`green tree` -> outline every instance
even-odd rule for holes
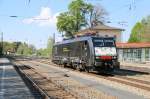
[[[131,32],[130,37],[128,41],[129,42],[150,42],[150,16],[149,16],[145,18],[143,18],[141,22],[137,22],[133,28]]]
[[[48,56],[51,56],[52,52],[52,50],[54,42],[53,38],[49,37],[47,44],[47,48]]]
[[[15,53],[17,49],[17,46],[15,42],[9,43],[11,42],[3,42],[3,52],[4,54],[8,52]]]
[[[61,13],[57,18],[58,18],[57,27],[58,31],[61,32],[65,32],[65,36],[68,37],[73,37],[72,32],[73,34],[76,30],[75,25],[76,27],[76,20],[75,22],[76,18],[68,12],[63,12],[65,13]]]
[[[24,44],[20,44],[17,50],[17,54],[23,55],[24,53]]]
[[[19,46],[21,43],[22,42],[15,42],[11,43],[13,44],[15,52],[17,52],[17,50]]]
[[[65,35],[63,36],[70,37],[74,37],[72,36],[76,33],[80,30],[87,27],[91,28],[92,27],[98,24],[99,23],[103,23],[104,21],[102,20],[106,11],[101,7],[97,7],[89,3],[84,2],[84,0],[75,0],[71,2],[68,7],[68,11],[66,12],[60,13],[60,15],[56,18],[58,19],[57,24],[57,28],[59,32],[65,33]]]
[[[37,54],[38,56],[51,57],[53,44],[54,42],[53,43],[53,38],[49,37],[49,38],[47,42],[47,48],[42,49],[44,48],[42,48],[37,50]]]
[[[150,16],[149,16],[145,18],[141,21],[141,22],[143,26],[143,29],[144,35],[141,35],[142,39],[143,37],[142,42],[150,42]]]
[[[143,27],[141,23],[139,22],[137,23],[136,24],[133,28],[131,32],[130,39],[129,37],[129,42],[140,42],[141,40],[141,36],[143,32]]]
[[[89,10],[88,7],[93,5],[85,3],[83,0],[75,0],[70,3],[68,8],[71,15],[74,16],[74,20],[75,24],[74,31],[77,32],[84,26],[86,25],[85,15],[88,11]]]
[[[31,55],[35,53],[36,51],[35,47],[33,45],[29,45],[25,43],[21,43],[23,44],[20,44],[17,50],[17,54],[22,55]]]

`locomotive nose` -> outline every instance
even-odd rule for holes
[[[99,58],[103,60],[111,60],[112,58],[112,56],[100,56]]]

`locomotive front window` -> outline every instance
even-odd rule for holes
[[[115,46],[114,41],[112,40],[104,40],[104,45],[107,47],[111,47]]]
[[[104,44],[103,40],[99,39],[94,39],[93,42],[94,46],[99,47],[103,47],[104,45]]]
[[[114,40],[110,40],[102,39],[95,39],[97,38],[93,39],[93,45],[96,47],[114,47],[115,45],[115,44]]]

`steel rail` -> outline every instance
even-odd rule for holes
[[[47,89],[45,90],[45,89],[42,89],[38,86],[39,83],[36,81],[36,78],[35,79],[36,82],[35,82],[32,80],[32,76],[31,77],[30,76],[28,76],[28,74],[25,73],[23,70],[22,72],[24,72],[26,75],[27,75],[27,77],[29,77],[31,81],[33,81],[35,85],[37,85],[37,87],[41,89],[42,93],[44,93],[45,96],[47,97],[45,99],[51,99],[52,98],[53,99],[53,96],[51,96],[50,94],[47,93],[47,91],[46,91]],[[30,65],[25,65],[23,63],[17,62],[23,65],[28,67],[27,68],[31,68],[29,70],[35,73],[35,74],[38,74],[40,77],[47,78],[33,68]],[[61,87],[56,85],[59,88],[60,87],[60,90],[62,90],[62,94],[63,92],[66,92],[66,94],[65,97],[68,97],[70,95],[70,99],[72,99],[72,98],[74,99],[75,98],[76,99],[76,96],[73,95],[71,93],[68,93],[66,92],[67,91],[60,87]],[[48,81],[47,82],[51,82],[52,84],[55,85],[54,82],[51,82],[51,80],[47,79]],[[36,84],[37,82],[38,84]],[[63,94],[62,96],[64,96]],[[31,74],[31,75],[33,75]],[[71,98],[71,97],[73,97]],[[30,74],[29,74],[30,75]],[[44,90],[44,91],[43,91]],[[45,92],[44,92],[45,91]]]
[[[27,74],[16,65],[15,65],[17,68],[26,78],[27,79],[32,83],[33,87],[36,87],[41,94],[43,96],[44,96],[45,99],[51,99],[46,92],[45,92],[34,82],[30,76],[27,75],[29,74]]]

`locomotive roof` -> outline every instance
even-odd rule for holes
[[[78,37],[66,40],[64,40],[61,42],[56,43],[53,45],[57,45],[70,43],[74,42],[81,41],[89,40],[93,38],[105,38],[114,39],[114,37],[101,37],[91,36],[88,36],[84,37]]]

